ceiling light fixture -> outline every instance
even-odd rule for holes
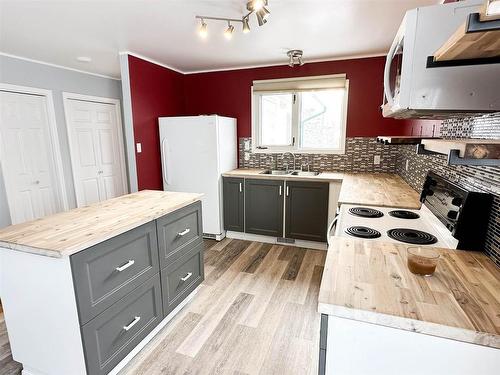
[[[200,16],[196,14],[195,18],[200,20],[201,23],[198,30],[200,37],[205,38],[208,36],[207,23],[206,25],[205,20],[223,21],[228,23],[228,28],[225,30],[224,35],[227,39],[231,39],[234,31],[234,26],[230,23],[242,23],[242,33],[250,33],[249,16],[254,13],[255,13],[259,26],[263,26],[267,22],[270,12],[266,7],[268,4],[268,0],[249,0],[246,5],[248,13],[239,19],[220,17]]]
[[[225,38],[229,40],[232,39],[233,34],[234,30],[234,26],[228,21],[228,26],[224,33]]]
[[[288,66],[293,67],[297,65],[299,66],[303,66],[304,65],[303,56],[303,51],[301,50],[289,50],[287,53],[288,58],[289,56],[289,61]]]
[[[77,61],[82,62],[88,63],[92,61],[92,58],[87,56],[80,56],[76,58]]]
[[[250,32],[250,29],[249,22],[248,18],[243,18],[242,23],[243,21],[243,25],[242,32],[245,33],[245,34]]]
[[[201,19],[201,24],[198,30],[198,32],[201,38],[206,39],[208,35],[207,24],[205,23],[203,19]]]

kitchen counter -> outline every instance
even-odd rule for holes
[[[57,258],[70,255],[123,233],[190,204],[200,199],[202,194],[144,190],[140,192],[134,193],[84,207],[63,212],[25,223],[10,226],[0,230],[0,247]]]
[[[266,179],[277,180],[285,180],[308,181],[317,181],[321,182],[342,181],[344,174],[342,173],[327,172],[323,172],[316,176],[302,176],[286,175],[282,175],[260,174],[267,169],[244,169],[240,168],[221,174],[225,177],[248,178]]]
[[[410,209],[420,209],[421,205],[419,198],[419,194],[414,190],[397,174],[381,173],[345,173],[344,175],[338,203],[341,204],[351,204],[377,206],[394,207]]]
[[[328,250],[320,291],[318,309],[320,313],[342,318],[480,345],[500,349],[500,271],[486,255],[476,252],[442,249],[436,249],[442,254],[435,274],[430,277],[416,276],[409,271],[406,265],[406,245],[344,238],[334,238]]]

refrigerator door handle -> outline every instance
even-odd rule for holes
[[[168,168],[168,161],[169,159],[167,154],[169,149],[168,144],[167,138],[163,138],[162,141],[161,145],[162,163],[162,169],[163,179],[165,183],[166,184],[170,186],[171,182],[168,175],[169,166]]]

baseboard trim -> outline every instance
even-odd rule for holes
[[[283,246],[301,247],[306,248],[318,250],[327,250],[327,244],[319,242],[302,240],[295,240],[294,243],[288,243],[278,242],[278,237],[273,237],[240,232],[231,231],[227,231],[226,236],[227,238],[243,240],[261,242],[280,245]]]

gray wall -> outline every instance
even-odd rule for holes
[[[69,149],[63,103],[62,92],[66,92],[110,98],[122,99],[121,82],[118,80],[101,77],[65,69],[0,55],[0,82],[10,84],[51,90],[53,96],[57,126],[67,192],[68,201],[71,208],[76,207],[76,199],[74,190]],[[0,228],[10,224],[10,220],[3,177],[0,170]]]

